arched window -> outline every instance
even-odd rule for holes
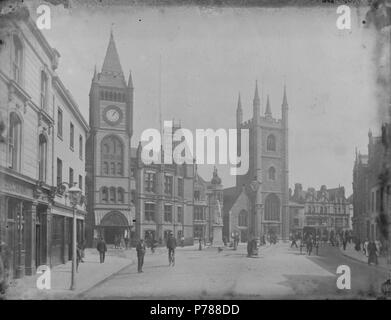
[[[19,171],[20,169],[20,163],[21,141],[22,129],[21,120],[15,112],[12,112],[10,115],[9,125],[8,142],[8,165],[11,169]]]
[[[101,201],[104,202],[108,202],[108,191],[107,187],[102,187],[101,190]]]
[[[274,167],[270,167],[268,171],[269,180],[275,180],[275,177],[276,171]]]
[[[38,152],[39,152],[38,156],[39,172],[39,180],[42,181],[46,182],[47,161],[47,140],[44,134],[40,134],[39,137],[39,148]]]
[[[110,197],[110,202],[116,202],[116,188],[114,187],[110,187],[109,191]]]
[[[238,226],[245,227],[249,226],[248,225],[248,214],[246,210],[241,210],[238,217]]]
[[[122,176],[123,174],[124,163],[123,162],[124,154],[124,150],[123,145],[121,141],[118,137],[114,136],[107,136],[102,140],[101,145],[101,149],[102,154],[101,158],[102,164],[102,175],[118,176]]]
[[[272,134],[270,134],[267,138],[267,150],[270,151],[276,151],[276,139],[274,135]]]
[[[120,203],[124,203],[124,190],[122,188],[118,188],[118,202]]]
[[[265,203],[265,220],[274,221],[279,221],[280,219],[280,200],[277,195],[273,194],[269,194],[266,198]]]
[[[23,48],[22,43],[19,37],[15,35],[13,38],[13,43],[14,47],[13,54],[14,52],[12,64],[13,70],[13,77],[14,81],[20,84],[21,84],[22,80],[22,76],[23,58]]]

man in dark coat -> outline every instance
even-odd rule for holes
[[[136,247],[138,263],[138,273],[142,273],[143,272],[142,269],[144,261],[145,251],[146,253],[146,247],[143,239],[140,239]]]
[[[368,265],[372,262],[373,262],[377,265],[378,265],[377,248],[375,242],[371,241],[372,242],[369,242],[367,250],[368,250]]]
[[[313,239],[311,234],[310,234],[307,239],[307,251],[308,255],[311,255],[313,246]]]
[[[97,249],[100,255],[100,263],[104,263],[105,257],[105,252],[107,251],[107,247],[105,242],[103,238],[104,237],[101,237],[97,244]]]
[[[175,251],[177,244],[176,240],[172,233],[170,233],[168,238],[167,240],[168,256],[169,262],[169,266],[174,266],[175,264]]]

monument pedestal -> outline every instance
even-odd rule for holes
[[[215,247],[224,247],[224,244],[222,239],[222,235],[223,225],[220,225],[216,224],[214,225],[213,226],[213,242],[212,246]]]

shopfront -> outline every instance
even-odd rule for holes
[[[1,228],[1,240],[5,245],[10,275],[14,278],[20,278],[26,275],[30,275],[34,274],[38,266],[47,262],[47,241],[48,230],[47,217],[50,212],[50,208],[48,194],[49,190],[35,184],[28,179],[14,175],[1,174],[0,179],[0,194]]]

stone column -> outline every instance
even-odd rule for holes
[[[41,230],[42,234],[43,250],[43,259],[42,264],[45,264],[51,266],[51,225],[52,221],[51,206],[48,206],[47,210],[42,212]]]
[[[0,243],[3,242],[7,243],[6,236],[6,229],[7,219],[6,202],[6,198],[4,195],[0,195]]]
[[[36,265],[35,261],[36,257],[36,213],[37,205],[36,201],[31,203],[26,203],[24,209],[25,221],[24,225],[25,233],[25,275],[31,275],[35,274],[36,269]]]
[[[17,248],[15,253],[16,255],[16,278],[23,278],[25,274],[25,234],[24,235],[25,227],[25,221],[23,224],[23,216],[24,204],[21,200],[17,205],[16,225],[17,229],[17,241],[16,248]]]

